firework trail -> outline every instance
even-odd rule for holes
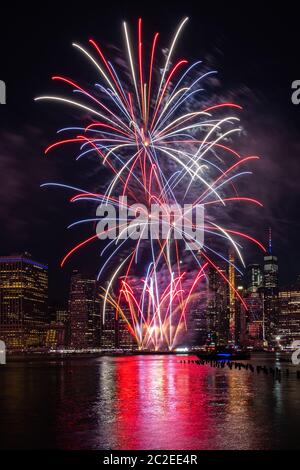
[[[87,201],[105,207],[110,204],[120,209],[127,209],[132,204],[149,208],[153,203],[163,207],[168,217],[171,205],[188,203],[195,207],[200,204],[205,208],[204,230],[206,243],[197,250],[187,252],[177,232],[184,240],[188,235],[183,228],[175,223],[168,226],[166,239],[140,237],[133,241],[130,235],[132,221],[126,221],[119,215],[119,232],[115,239],[107,243],[101,253],[104,260],[97,277],[101,282],[109,270],[109,278],[102,293],[104,322],[106,306],[110,305],[124,320],[140,348],[158,349],[175,347],[182,331],[186,328],[186,316],[198,286],[206,281],[206,267],[213,267],[234,292],[235,297],[246,306],[243,300],[219,267],[218,261],[230,263],[226,256],[229,244],[244,267],[241,240],[251,241],[264,250],[259,241],[244,233],[220,225],[213,214],[213,207],[221,206],[223,210],[234,203],[262,205],[258,200],[237,194],[236,185],[243,176],[251,174],[246,167],[251,161],[258,160],[257,156],[241,156],[231,145],[234,136],[240,132],[238,113],[242,110],[238,104],[223,102],[201,107],[201,96],[205,80],[217,72],[213,71],[201,73],[201,61],[190,64],[184,59],[174,60],[176,44],[187,21],[186,17],[176,30],[159,73],[158,64],[159,33],[154,34],[150,50],[145,54],[142,31],[142,19],[138,21],[137,42],[134,48],[127,24],[122,24],[128,65],[127,70],[119,70],[107,59],[99,45],[94,39],[90,39],[87,48],[75,43],[74,47],[82,54],[99,75],[99,81],[91,92],[72,79],[61,76],[51,78],[72,89],[74,97],[56,96],[42,96],[35,99],[51,101],[74,107],[89,116],[83,127],[69,127],[59,130],[69,136],[50,145],[45,153],[65,145],[77,144],[81,148],[77,160],[92,155],[110,171],[111,177],[103,193],[92,192],[57,183],[48,183],[42,186],[60,186],[75,191],[71,202]],[[80,249],[102,237],[96,233],[72,248],[61,261],[62,266]],[[139,227],[141,235],[148,233],[155,221],[148,216]],[[70,227],[96,223],[100,217],[75,221]],[[144,268],[142,275],[138,277],[133,274],[141,264]],[[194,274],[191,278],[187,264],[194,266]],[[119,196],[124,203],[119,205]]]

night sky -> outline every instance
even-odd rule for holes
[[[36,259],[50,263],[50,298],[60,300],[66,291],[70,271],[74,266],[92,273],[97,271],[99,254],[94,245],[78,253],[64,270],[59,269],[59,262],[68,249],[90,234],[92,230],[78,231],[66,230],[66,225],[80,217],[80,210],[67,204],[68,193],[54,189],[41,189],[40,184],[49,181],[63,182],[92,189],[97,176],[90,161],[75,164],[73,151],[56,151],[44,157],[44,148],[56,140],[56,130],[81,118],[70,109],[47,103],[34,103],[34,97],[43,94],[68,91],[51,82],[52,74],[61,74],[87,83],[96,81],[90,75],[91,70],[83,59],[70,45],[75,40],[83,44],[92,36],[109,52],[113,43],[124,52],[121,22],[125,19],[130,23],[132,32],[140,15],[144,19],[145,44],[150,43],[153,31],[161,32],[161,44],[168,46],[175,27],[184,16],[189,16],[190,20],[181,38],[176,57],[184,56],[190,61],[202,59],[207,67],[219,70],[216,97],[233,99],[244,108],[241,118],[245,130],[242,143],[244,154],[261,156],[261,161],[255,165],[255,173],[248,192],[264,202],[264,208],[254,213],[246,212],[238,224],[246,231],[266,242],[268,225],[273,228],[273,250],[279,258],[281,284],[291,282],[300,271],[299,225],[300,217],[299,197],[300,193],[300,105],[296,106],[291,103],[291,82],[300,78],[299,41],[299,15],[291,4],[284,10],[273,3],[264,10],[259,2],[240,3],[226,2],[226,9],[213,2],[199,2],[194,6],[188,2],[141,2],[145,7],[129,7],[124,3],[97,1],[70,4],[66,2],[7,7],[2,5],[0,37],[0,79],[7,83],[7,104],[0,107],[0,183],[1,255],[28,250]],[[246,256],[246,262],[261,261],[262,257],[258,251],[252,249]]]

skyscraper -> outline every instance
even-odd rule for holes
[[[65,343],[65,326],[63,323],[55,322],[51,322],[47,327],[45,331],[45,344],[46,348],[52,349],[56,349],[64,347]]]
[[[258,264],[250,264],[249,266],[248,264],[246,271],[247,289],[248,293],[254,293],[258,291],[259,289],[263,287],[263,274],[261,266]]]
[[[230,251],[229,256],[228,276],[229,280],[229,342],[235,345],[236,339],[236,309],[235,286],[235,269],[234,264],[235,260],[233,252]]]
[[[264,257],[264,289],[278,289],[278,262],[277,257],[273,255],[272,246],[272,235],[271,228],[269,228],[269,232],[268,253]]]
[[[251,292],[251,290],[248,290],[245,296],[245,299],[248,309],[246,313],[247,323],[247,344],[259,349],[263,347],[264,335],[264,299],[262,290],[255,292]]]
[[[205,345],[209,342],[210,338],[210,334],[209,321],[207,309],[208,299],[208,284],[200,283],[196,289],[191,297],[190,305],[187,311],[186,318],[187,331],[183,336],[182,341],[182,346],[188,346],[192,347]]]
[[[207,300],[206,313],[208,333],[212,343],[223,346],[228,345],[229,321],[229,311],[228,290],[228,286],[217,271],[211,267],[209,267],[207,273]],[[225,275],[225,268],[220,268],[220,272]]]
[[[276,330],[278,319],[278,312],[279,308],[278,301],[278,262],[277,257],[273,255],[272,248],[272,236],[271,229],[269,229],[269,242],[268,253],[264,257],[264,314],[265,338],[269,344],[274,343],[276,334]]]
[[[272,254],[273,253],[268,253],[264,258],[264,288],[267,289],[277,289],[278,287],[278,262],[277,257]]]
[[[245,346],[247,339],[247,310],[243,304],[237,296],[235,298],[235,344],[241,346]],[[244,277],[241,273],[237,272],[235,275],[235,287],[237,291],[241,297],[245,297],[245,292]]]
[[[7,344],[8,348],[22,348],[32,346],[41,346],[43,342],[43,337],[44,333],[43,328],[47,320],[48,282],[48,266],[39,262],[33,260],[29,254],[25,253],[24,255],[20,255],[4,256],[0,257],[0,336]]]
[[[291,287],[293,288],[281,290],[279,293],[279,311],[277,328],[276,335],[280,337],[280,344],[285,345],[290,345],[295,340],[300,340],[300,288],[296,286]]]
[[[110,350],[116,348],[118,343],[117,326],[116,311],[113,305],[112,306],[109,301],[106,306],[105,314],[105,318],[102,320],[102,310],[101,313],[101,348]]]
[[[97,297],[97,284],[95,280],[85,277],[77,271],[73,271],[71,279],[69,299],[69,311],[70,333],[70,346],[76,349],[82,349],[96,347],[100,347],[100,310],[99,301]]]
[[[122,310],[122,314],[118,313],[116,316],[116,331],[117,347],[124,350],[127,349],[137,349],[137,342],[133,335],[133,331],[130,327],[132,324],[132,318],[134,314],[132,309],[137,308],[132,303],[128,297],[126,302],[124,296],[120,304]],[[137,276],[127,276],[126,280],[129,284],[133,290],[136,299],[141,299],[142,297],[143,287],[144,285],[140,278]],[[119,291],[122,287],[122,282],[124,278],[121,276],[120,281]]]

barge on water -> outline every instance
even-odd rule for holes
[[[230,361],[235,360],[249,360],[251,356],[249,352],[248,351],[238,350],[223,350],[225,351],[219,350],[221,351],[200,351],[196,353],[197,357],[201,359],[210,360],[221,360],[219,361],[226,360]]]

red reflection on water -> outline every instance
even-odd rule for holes
[[[115,441],[119,448],[138,449],[188,449],[199,448],[199,440],[203,448],[209,447],[208,443],[215,433],[209,417],[206,385],[207,375],[206,369],[193,364],[188,366],[180,363],[180,357],[170,356],[137,356],[133,358],[124,358],[115,363],[116,393],[116,420],[113,432]]]
[[[60,374],[63,379],[58,389],[63,391],[60,395],[56,416],[55,434],[59,448],[72,449],[126,449],[130,450],[147,449],[264,449],[276,447],[273,443],[278,441],[278,417],[274,414],[275,406],[279,417],[283,411],[278,396],[276,385],[270,378],[262,375],[257,376],[248,371],[213,367],[209,365],[199,366],[192,362],[196,357],[168,355],[104,357],[95,360],[79,361],[71,361],[70,367],[63,367]],[[285,426],[289,426],[289,420],[298,418],[294,411],[292,416],[285,420]],[[185,364],[179,361],[191,359]]]

